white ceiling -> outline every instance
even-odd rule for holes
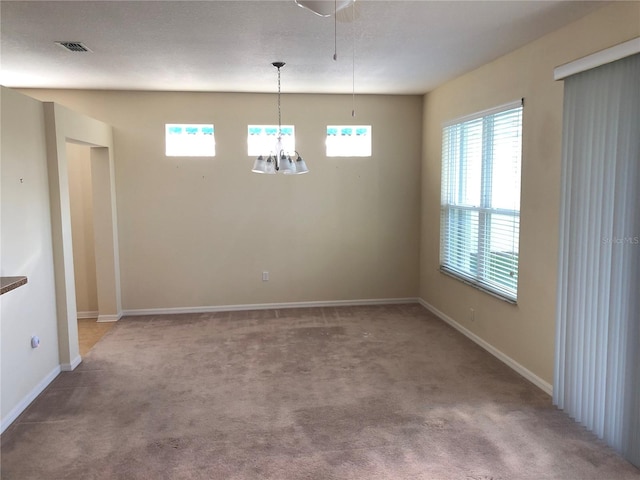
[[[11,87],[25,87],[244,92],[274,92],[277,73],[271,63],[278,60],[288,62],[282,73],[282,92],[347,93],[352,92],[353,46],[355,38],[355,87],[357,93],[422,94],[445,81],[490,61],[591,12],[607,3],[602,1],[391,1],[359,0],[338,14],[337,19],[320,17],[288,0],[276,1],[56,1],[44,2],[3,0],[0,4],[1,33],[0,84]],[[91,49],[93,53],[72,53],[64,50],[54,41],[80,41]],[[337,25],[337,46],[338,60],[334,62],[334,25]]]

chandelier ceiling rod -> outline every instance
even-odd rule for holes
[[[283,62],[273,62],[272,65],[277,68],[278,76],[278,95],[277,99],[278,111],[278,138],[281,139],[281,81],[281,74],[280,69],[286,64]]]
[[[270,153],[266,159],[261,155],[256,159],[252,171],[253,173],[273,174],[280,172],[286,174],[302,174],[310,172],[303,158],[297,151],[294,151],[296,158],[294,162],[291,157],[290,153],[285,152],[282,142],[281,96],[281,69],[286,63],[278,61],[271,64],[277,68],[278,76],[278,94],[277,98],[278,114],[278,122],[277,139],[274,150]]]

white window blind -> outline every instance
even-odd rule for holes
[[[522,135],[522,101],[461,119],[443,126],[442,166],[440,266],[442,271],[515,303],[517,297]]]

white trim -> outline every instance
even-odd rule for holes
[[[191,313],[203,313],[233,311],[278,309],[299,308],[328,307],[337,306],[359,306],[374,305],[397,304],[410,304],[419,302],[418,297],[410,297],[408,298],[364,299],[356,300],[341,300],[279,303],[253,304],[231,305],[192,307],[161,308],[124,310],[123,315],[131,316],[152,315],[176,314]]]
[[[476,119],[510,110],[515,108],[524,107],[524,98],[504,104],[481,111],[473,113],[467,115],[443,122],[442,127],[444,128]]]
[[[548,394],[552,395],[553,389],[552,385],[547,382],[517,362],[513,359],[490,344],[466,328],[461,325],[450,317],[437,309],[421,298],[417,300],[421,305],[439,318],[453,327],[500,360],[528,380]]]
[[[636,38],[570,62],[559,66],[554,69],[554,80],[562,80],[572,75],[586,71],[621,59],[635,54],[640,53],[640,36]]]
[[[77,355],[71,363],[64,363],[60,365],[60,370],[63,371],[73,371],[82,361],[81,355]]]
[[[56,366],[53,370],[42,379],[18,404],[1,420],[0,433],[4,432],[17,418],[35,399],[61,372],[61,366]]]
[[[122,312],[118,314],[102,315],[98,315],[97,322],[101,323],[108,322],[116,322],[123,316]]]
[[[77,319],[88,319],[97,318],[99,313],[98,311],[78,311],[77,314]]]

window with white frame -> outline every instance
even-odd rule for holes
[[[440,270],[452,275],[512,302],[516,302],[518,282],[519,236],[522,135],[522,101],[450,122],[443,127],[442,160]]]
[[[215,146],[214,125],[210,124],[165,124],[165,156],[215,157]]]
[[[248,148],[248,156],[271,155],[278,154],[275,150],[278,134],[278,125],[248,125],[248,132],[247,140]],[[281,125],[281,140],[284,151],[289,155],[294,155],[295,151],[295,129],[293,125]]]
[[[346,157],[371,156],[372,149],[371,146],[371,125],[331,125],[327,126],[326,147],[326,157]]]

